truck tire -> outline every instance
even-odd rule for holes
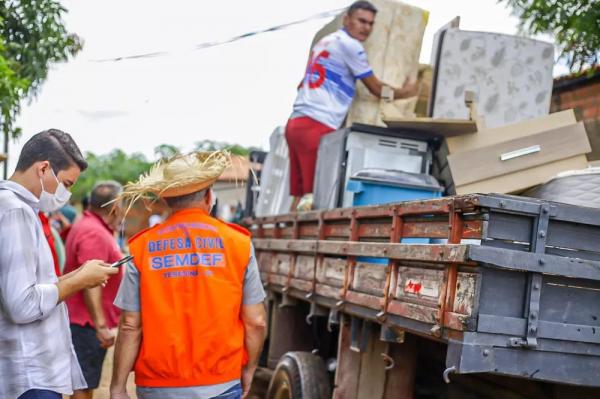
[[[331,388],[330,379],[324,361],[319,357],[307,352],[288,352],[279,361],[269,385],[267,393],[267,399],[327,399],[331,398]]]

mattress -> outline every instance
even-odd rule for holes
[[[521,37],[494,33],[465,31],[455,28],[450,28],[445,31],[440,48],[439,63],[436,67],[435,96],[432,100],[433,105],[432,114],[433,118],[466,119],[470,116],[464,101],[464,94],[467,90],[475,92],[478,114],[484,118],[486,127],[493,128],[549,114],[553,80],[554,48],[552,44]]]
[[[595,167],[582,170],[565,172],[560,174],[546,183],[526,192],[525,196],[543,199],[558,202],[581,206],[600,208],[600,167]]]

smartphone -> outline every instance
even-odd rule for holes
[[[133,259],[133,257],[134,256],[130,255],[123,258],[116,262],[111,264],[111,267],[119,267]]]

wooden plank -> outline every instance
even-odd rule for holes
[[[460,186],[519,171],[582,154],[590,152],[591,148],[582,122],[576,124],[551,130],[488,146],[469,151],[465,151],[449,155],[448,160],[455,185]],[[541,151],[518,157],[505,161],[501,160],[500,156],[517,150],[538,145]],[[472,165],[486,165],[485,168],[477,168]]]
[[[467,329],[466,323],[469,317],[465,315],[452,312],[445,312],[444,319],[444,327],[452,330],[463,331]]]
[[[397,300],[391,300],[388,306],[388,313],[423,322],[430,324],[435,324],[438,310],[437,306],[433,307],[423,306]]]
[[[345,271],[346,265],[346,260],[337,258],[324,257],[322,263],[317,265],[316,281],[319,283],[335,287],[341,288],[343,285]]]
[[[459,244],[398,244],[363,242],[331,241],[301,240],[294,240],[282,239],[278,240],[260,239],[253,239],[255,249],[283,252],[293,252],[350,256],[360,256],[386,258],[426,262],[447,263],[468,263],[466,256],[468,246]]]
[[[349,242],[330,241],[318,241],[318,253],[343,255],[348,256],[361,256],[387,258],[418,261],[424,262],[455,263],[466,263],[466,259],[467,245],[455,244],[442,245],[432,244],[400,244]]]
[[[345,301],[364,307],[376,310],[380,310],[382,306],[383,302],[383,295],[377,296],[363,293],[354,291],[348,290],[345,296]]]
[[[337,357],[337,366],[335,376],[333,399],[360,399],[357,395],[358,391],[358,386],[361,358],[359,353],[350,350],[351,334],[349,321],[347,317],[343,317],[340,326]]]
[[[445,274],[444,270],[431,270],[402,266],[398,270],[398,281],[394,293],[394,297],[399,300],[406,298],[419,301],[427,301],[433,304],[437,304],[443,289],[443,283]]]
[[[375,264],[358,262],[355,267],[354,277],[351,286],[352,290],[369,294],[381,296],[385,295],[383,291],[386,277],[387,264]]]
[[[292,255],[284,253],[277,253],[273,260],[274,262],[271,269],[271,273],[286,276],[289,274],[292,262]]]
[[[313,256],[299,255],[296,260],[295,269],[293,275],[294,278],[303,280],[312,281],[314,275],[315,259]]]
[[[404,342],[400,344],[390,344],[389,349],[389,355],[393,360],[395,366],[387,372],[385,387],[384,399],[412,399],[414,395],[415,380],[417,371],[417,356],[418,352],[416,338],[412,335],[406,333]]]
[[[342,238],[346,238],[350,236],[349,222],[342,224],[327,224],[323,227],[324,231],[324,236],[327,238],[337,237]]]
[[[268,250],[286,252],[285,251],[294,252],[314,253],[317,245],[317,240],[305,240],[283,239],[270,239],[254,238],[253,243],[255,248],[261,250]]]
[[[471,315],[475,305],[476,282],[477,276],[475,273],[462,273],[458,272],[457,283],[453,309],[451,310],[455,313],[466,315]]]
[[[359,225],[358,230],[358,234],[359,238],[389,238],[391,233],[392,218],[391,217],[377,223],[363,223]]]
[[[387,118],[383,121],[388,127],[396,129],[411,130],[419,132],[423,132],[441,135],[445,137],[451,137],[460,135],[476,133],[477,129],[476,122],[471,120],[464,119],[435,119],[427,117],[421,118]]]
[[[340,300],[342,297],[342,290],[341,286],[339,287],[334,287],[322,284],[316,284],[315,287],[315,292],[319,295],[337,300]]]
[[[402,237],[407,238],[448,238],[448,225],[447,221],[440,221],[420,219],[414,221],[408,220],[404,222]],[[359,238],[363,239],[367,238],[371,239],[376,238],[389,238],[391,233],[391,218],[375,223],[361,224],[358,228]],[[349,222],[344,224],[324,225],[324,234],[327,239],[336,238],[340,239],[349,237]],[[474,239],[481,237],[481,220],[473,220],[465,223],[465,230],[462,238]],[[308,225],[299,227],[299,238],[310,239],[317,239],[318,226]],[[264,238],[274,238],[275,234],[273,229],[264,229]],[[291,234],[286,235],[282,233],[282,238],[291,237]]]
[[[382,399],[384,394],[386,375],[385,364],[381,355],[387,351],[387,345],[379,339],[378,329],[373,328],[369,332],[368,344],[367,349],[364,353],[361,353],[361,363],[358,386],[357,398]]]
[[[311,281],[301,280],[293,278],[289,280],[289,286],[297,289],[304,292],[308,293],[312,291],[312,289],[313,285]]]

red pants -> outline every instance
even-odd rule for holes
[[[303,117],[292,118],[288,121],[285,132],[285,136],[288,144],[290,163],[290,194],[296,197],[300,197],[305,194],[313,192],[313,185],[316,163],[318,149],[321,137],[335,130],[309,117]]]

